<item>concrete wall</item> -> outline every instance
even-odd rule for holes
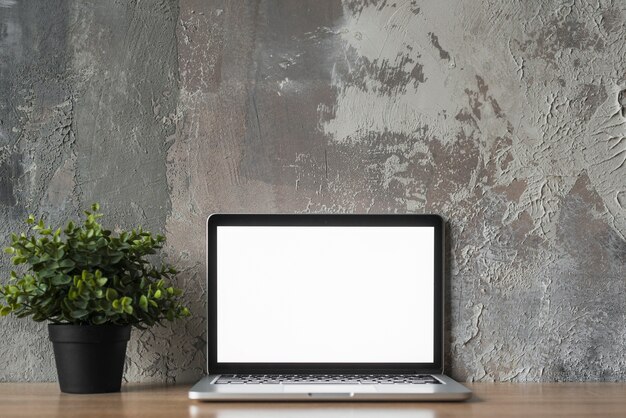
[[[210,212],[269,212],[440,213],[449,220],[449,250],[447,360],[453,376],[462,380],[624,380],[626,373],[626,3],[619,1],[416,1],[392,0],[210,1],[198,0],[90,1],[0,1],[0,244],[30,212],[62,223],[96,200],[102,204],[108,227],[142,226],[167,234],[166,260],[182,267],[178,285],[184,286],[195,317],[168,327],[133,333],[126,376],[129,381],[191,381],[201,375],[204,365],[204,220]],[[0,327],[0,381],[54,380],[55,369],[44,325],[4,317]],[[3,259],[0,270],[6,278],[9,258]]]

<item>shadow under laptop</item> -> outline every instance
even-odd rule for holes
[[[320,416],[327,418],[344,418],[348,416],[352,418],[434,418],[438,415],[435,410],[418,406],[414,403],[398,404],[391,406],[381,405],[347,403],[330,404],[292,403],[278,404],[272,403],[252,403],[244,406],[240,404],[207,403],[189,405],[189,415],[194,418],[208,417],[217,418],[312,418]]]

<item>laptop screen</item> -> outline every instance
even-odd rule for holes
[[[431,363],[435,361],[434,346],[434,305],[435,227],[427,226],[217,226],[216,243],[217,363]]]

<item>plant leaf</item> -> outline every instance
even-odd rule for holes
[[[110,302],[112,302],[117,299],[118,294],[116,290],[112,288],[107,288],[105,295],[106,299]]]
[[[74,261],[70,259],[66,258],[58,261],[58,266],[62,268],[65,268],[74,267],[75,265]]]
[[[69,284],[71,281],[71,277],[67,275],[63,274],[64,275],[57,275],[52,277],[51,282],[52,284],[57,286]]]
[[[88,315],[89,313],[87,310],[83,309],[80,309],[76,310],[72,310],[70,314],[72,318],[79,319],[84,317]]]

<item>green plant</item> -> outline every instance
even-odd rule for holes
[[[26,221],[33,234],[11,234],[11,245],[4,250],[13,256],[11,261],[16,265],[27,264],[27,273],[21,274],[11,271],[8,284],[0,287],[0,315],[5,316],[11,313],[19,317],[31,316],[34,321],[48,320],[54,323],[63,323],[93,325],[107,324],[132,325],[138,328],[160,324],[165,319],[172,321],[177,318],[189,316],[189,310],[180,303],[181,290],[167,284],[177,272],[172,266],[163,265],[157,269],[145,258],[162,248],[165,238],[160,235],[154,236],[140,228],[122,232],[115,236],[97,221],[102,215],[97,204],[93,204],[90,211],[86,211],[83,225],[76,226],[71,220],[65,228],[53,230],[40,219],[37,223],[31,214]]]

